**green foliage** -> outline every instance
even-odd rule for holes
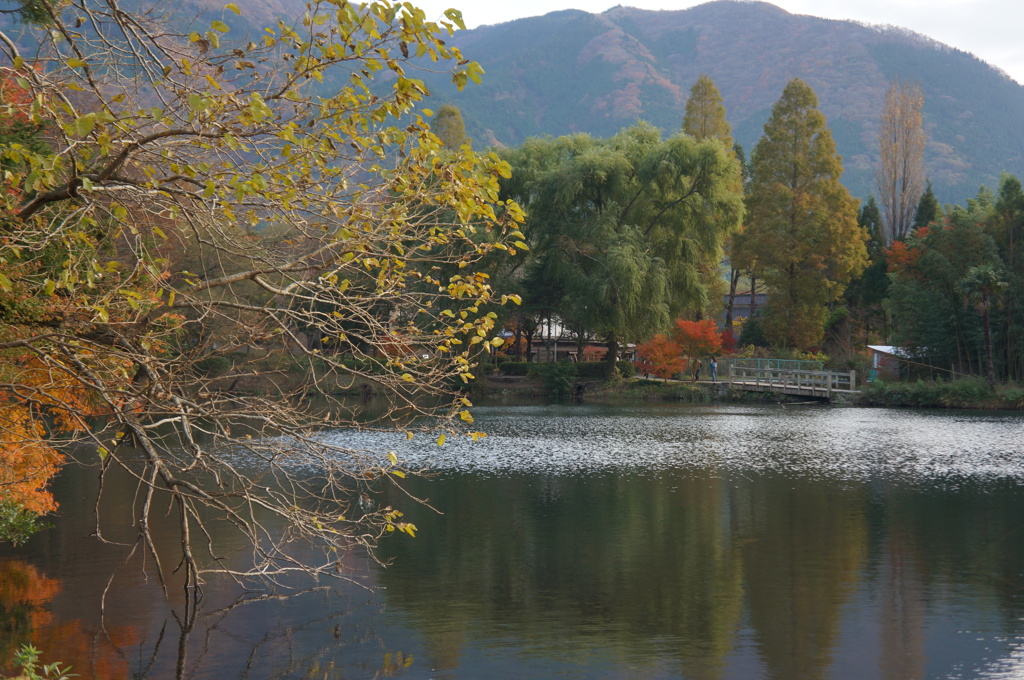
[[[924,364],[963,373],[987,373],[993,380],[1000,376],[1018,378],[1022,367],[1021,347],[1018,336],[1022,330],[1019,301],[1022,290],[1020,260],[1009,267],[1003,258],[1017,255],[1011,243],[1017,233],[1015,222],[1019,220],[1014,201],[1014,183],[1007,178],[1001,189],[1001,201],[984,190],[964,207],[954,205],[937,225],[917,230],[906,242],[895,242],[887,255],[892,282],[887,302],[893,343],[911,348],[916,360]]]
[[[578,334],[589,334],[608,341],[613,349],[620,342],[649,336],[667,327],[675,312],[687,305],[702,306],[706,299],[700,272],[717,267],[726,234],[737,226],[744,210],[736,182],[736,160],[715,140],[700,142],[680,133],[664,141],[653,127],[640,123],[603,142],[584,135],[531,140],[503,155],[512,167],[512,178],[503,183],[503,195],[520,202],[529,214],[524,228],[531,254],[521,281],[525,308],[556,316]]]
[[[514,376],[526,376],[535,365],[524,361],[509,361],[499,363],[498,368],[503,374]]]
[[[15,655],[14,662],[22,668],[22,677],[26,680],[69,680],[78,675],[70,673],[71,667],[58,662],[47,664],[39,664],[40,651],[31,645],[23,645]]]
[[[28,540],[33,534],[47,526],[36,513],[30,512],[17,503],[5,500],[0,500],[0,542],[7,542],[17,546]]]
[[[931,181],[927,181],[925,190],[921,196],[915,211],[913,226],[914,229],[929,226],[941,218],[942,214],[942,209],[932,189]]]
[[[572,395],[575,381],[581,377],[579,369],[581,365],[574,362],[562,361],[547,364],[543,364],[543,368],[538,371],[543,381],[546,394],[555,398],[564,398]]]
[[[747,346],[768,347],[769,343],[765,335],[759,318],[749,318],[744,321],[738,342],[739,346]]]
[[[1003,396],[992,391],[982,377],[968,377],[950,381],[941,381],[921,380],[910,382],[893,382],[878,380],[865,386],[858,398],[858,403],[875,406],[893,406],[935,408],[1020,408],[1024,406],[1017,391],[1009,390]]]

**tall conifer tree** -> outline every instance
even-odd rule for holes
[[[721,142],[729,156],[736,158],[735,144],[720,93],[709,76],[703,73],[698,79],[691,89],[682,124],[683,132],[699,141],[713,139]],[[731,327],[735,295],[741,272],[735,266],[731,266],[729,285],[726,304],[726,325]],[[706,288],[714,294],[716,289],[721,287],[721,280],[718,262],[706,262],[703,267],[703,274]],[[743,183],[742,172],[742,163],[738,163],[734,189],[738,194],[742,194]],[[735,230],[725,245],[732,261],[732,241],[740,230]],[[695,316],[702,316],[701,309],[687,311],[696,312]],[[721,299],[721,291],[716,296]]]
[[[690,91],[690,95],[685,108],[682,131],[700,141],[713,138],[721,141],[727,150],[732,150],[734,142],[720,93],[709,76],[705,74],[700,76]]]
[[[769,300],[763,327],[770,341],[777,346],[810,347],[821,340],[829,304],[840,297],[853,276],[858,275],[867,264],[866,230],[857,224],[858,205],[839,181],[843,167],[823,114],[817,108],[817,98],[810,86],[797,78],[789,82],[774,108],[752,156],[753,172],[748,198],[747,238],[759,277],[769,286]]]

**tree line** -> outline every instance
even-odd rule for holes
[[[867,344],[896,344],[909,362],[934,376],[985,375],[991,386],[1000,380],[1020,380],[1024,369],[1020,234],[1024,198],[1018,178],[1003,176],[996,196],[984,187],[966,206],[940,206],[926,178],[923,97],[919,84],[893,81],[880,118],[876,191],[861,207],[841,184],[842,164],[812,88],[796,78],[785,87],[749,160],[733,139],[720,94],[711,79],[702,75],[691,90],[679,131],[667,139],[642,121],[603,141],[582,134],[531,139],[517,148],[500,151],[513,172],[502,183],[502,195],[524,207],[528,253],[494,279],[519,294],[524,302],[504,322],[527,341],[513,346],[528,357],[530,340],[546,322],[556,318],[578,343],[606,342],[612,362],[624,342],[637,343],[649,354],[640,358],[645,371],[666,375],[693,342],[671,332],[679,325],[724,315],[724,332],[740,335],[740,344],[761,344],[775,351],[827,351],[842,368],[867,368]],[[734,327],[734,304],[739,290],[767,293],[767,303]]]
[[[511,177],[502,181],[502,195],[516,201],[527,213],[524,230],[531,251],[502,277],[524,300],[512,321],[530,338],[546,319],[557,318],[581,343],[588,339],[608,344],[608,361],[613,363],[623,342],[640,343],[668,330],[680,318],[699,321],[720,312],[724,295],[731,307],[741,277],[772,292],[760,319],[767,340],[778,347],[807,348],[822,340],[830,308],[867,264],[867,231],[858,221],[858,204],[840,182],[842,164],[812,88],[798,79],[787,84],[747,165],[742,149],[734,144],[721,97],[710,78],[704,76],[693,86],[679,132],[664,140],[654,127],[641,122],[604,141],[583,134],[530,139],[518,148],[501,152],[511,168]],[[723,289],[722,261],[732,264],[727,289]]]

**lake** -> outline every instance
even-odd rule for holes
[[[479,443],[450,440],[443,448],[380,434],[327,433],[362,445],[394,449],[413,464],[430,464],[433,477],[409,480],[408,491],[438,510],[416,505],[397,492],[386,498],[418,526],[417,538],[396,535],[381,546],[387,569],[354,554],[345,558],[345,581],[248,592],[227,581],[209,582],[199,609],[187,612],[177,591],[165,596],[122,547],[101,544],[90,536],[95,470],[70,467],[54,484],[62,509],[54,528],[22,548],[0,551],[0,654],[27,639],[86,678],[406,678],[737,679],[1006,679],[1024,677],[1024,415],[794,406],[646,405],[491,406],[476,408],[476,426],[490,435]]]

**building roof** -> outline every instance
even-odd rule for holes
[[[904,347],[885,345],[868,345],[869,350],[876,352],[893,356],[902,359],[908,359],[912,358],[911,354]]]

